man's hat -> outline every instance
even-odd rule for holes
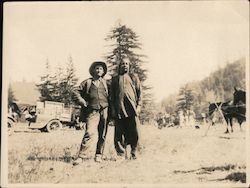
[[[94,76],[94,70],[97,65],[101,65],[102,66],[104,70],[104,74],[101,76],[104,77],[107,72],[107,66],[105,62],[97,61],[95,62],[93,62],[89,69],[89,72],[91,76]]]

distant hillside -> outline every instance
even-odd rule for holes
[[[28,82],[22,81],[24,82],[15,82],[11,83],[11,85],[13,92],[14,95],[17,100],[17,103],[26,104],[35,104],[37,100],[38,101],[39,101],[40,93],[37,88],[35,83],[33,82]]]
[[[220,68],[220,69],[210,74],[210,76],[197,83],[205,93],[202,95],[207,95],[206,91],[207,92],[211,92],[213,93],[213,97],[209,97],[207,96],[206,100],[211,102],[212,101],[216,100],[217,101],[221,101],[232,100],[232,96],[234,91],[234,87],[240,88],[245,90],[246,88],[246,79],[245,81],[246,70],[245,63],[246,63],[245,59],[241,59],[231,63],[228,63],[224,68]]]
[[[194,96],[193,106],[196,113],[206,112],[209,102],[224,101],[233,100],[234,87],[240,88],[245,90],[246,86],[245,73],[246,75],[245,64],[246,62],[244,58],[238,60],[228,64],[224,67],[219,69],[212,73],[207,77],[202,80],[186,83],[183,87],[192,91],[192,95]],[[168,112],[173,113],[176,109],[176,100],[178,97],[178,95],[172,95],[167,97],[163,100],[161,104]]]

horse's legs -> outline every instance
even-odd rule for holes
[[[229,119],[229,120],[231,128],[231,132],[233,132],[233,127],[232,118]]]
[[[242,125],[243,121],[239,120],[238,120],[238,122],[240,127],[240,131],[242,131],[241,123]]]
[[[227,128],[225,132],[224,131],[225,134],[229,133],[228,126],[229,123],[228,118],[225,118],[227,126]]]

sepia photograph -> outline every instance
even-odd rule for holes
[[[248,0],[216,1],[185,1],[47,1],[31,2],[25,1],[7,2],[3,3],[3,19],[1,135],[1,187],[119,187],[123,188],[138,187],[229,187],[246,188],[250,186],[250,139],[249,116],[249,4]]]

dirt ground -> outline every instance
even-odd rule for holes
[[[89,159],[77,166],[72,166],[72,159],[79,149],[79,145],[83,135],[83,131],[66,128],[60,131],[52,133],[42,133],[37,130],[28,129],[26,124],[17,124],[14,133],[8,137],[8,173],[9,183],[41,183],[64,184],[102,184],[131,185],[140,184],[144,185],[148,184],[154,186],[165,184],[195,184],[237,185],[244,186],[246,181],[246,125],[244,124],[241,132],[237,124],[234,127],[234,133],[224,135],[225,125],[219,124],[210,128],[206,137],[204,135],[208,127],[204,125],[197,129],[191,127],[175,128],[175,127],[159,129],[152,125],[140,125],[140,145],[137,160],[126,160],[122,158],[117,158],[113,145],[113,127],[109,127],[105,149],[103,163],[98,163],[94,162],[94,145],[88,152]]]

